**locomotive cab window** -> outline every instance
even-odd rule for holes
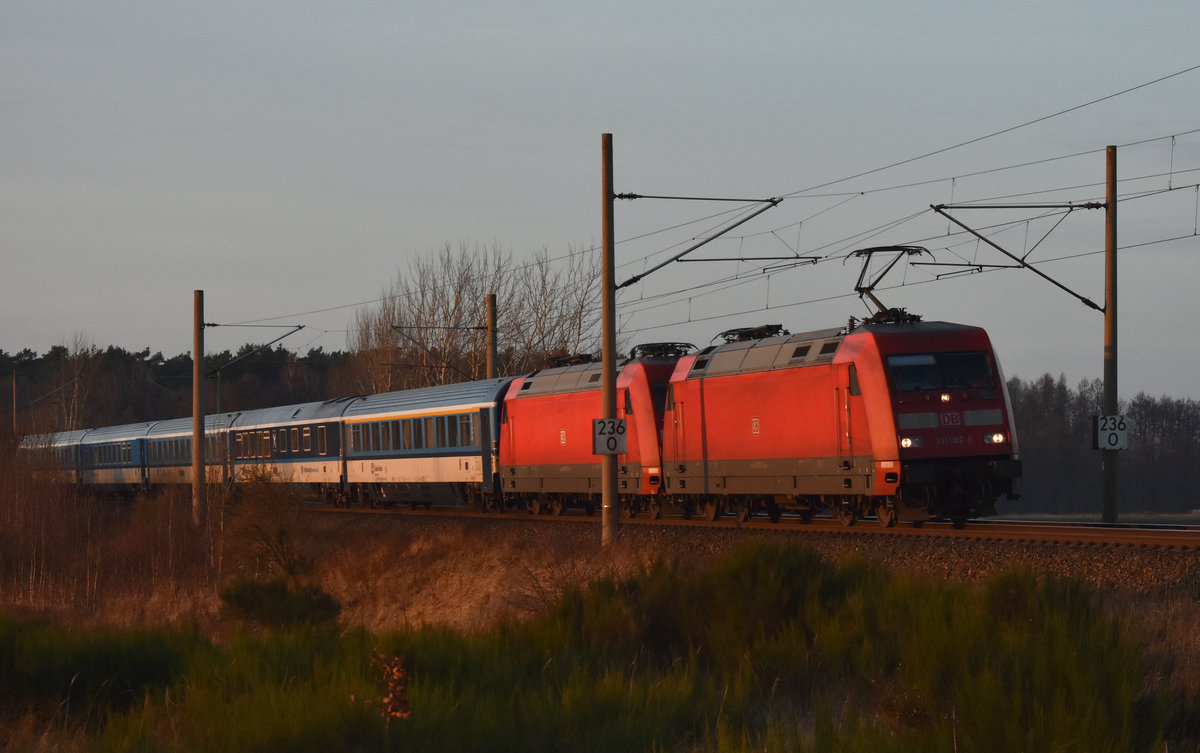
[[[946,389],[972,389],[989,388],[993,386],[990,364],[986,352],[957,352],[955,353],[890,355],[887,359],[887,368],[896,389],[901,392]]]

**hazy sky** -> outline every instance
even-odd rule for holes
[[[7,2],[0,4],[0,349],[41,351],[76,338],[173,355],[191,350],[192,290],[206,290],[207,320],[224,323],[271,318],[308,325],[284,345],[344,349],[355,303],[374,300],[398,271],[444,244],[499,245],[521,257],[544,247],[556,255],[597,245],[601,235],[601,133],[613,132],[617,191],[707,197],[789,197],[694,257],[821,256],[826,262],[760,271],[765,262],[682,263],[621,292],[620,324],[625,341],[685,340],[705,345],[722,328],[777,321],[794,332],[836,326],[869,312],[852,291],[861,267],[846,253],[869,245],[918,244],[932,251],[925,261],[999,264],[1005,257],[953,230],[929,205],[987,199],[1008,202],[1082,202],[1104,198],[1104,146],[1119,146],[1121,393],[1200,398],[1200,241],[1196,233],[1200,150],[1200,69],[1112,96],[1199,65],[1200,4],[1193,2],[607,2],[109,2]],[[879,298],[931,318],[986,326],[1010,377],[1065,373],[1071,385],[1102,373],[1103,315],[1027,271],[1007,270],[933,280],[957,268],[901,264],[880,284]],[[1026,209],[957,212],[1065,285],[1103,303],[1104,212],[1078,210],[1067,217]],[[697,221],[745,205],[641,200],[616,205],[619,280],[639,272],[738,214]],[[210,351],[275,337],[269,330],[215,329],[207,334]],[[1025,124],[1030,124],[926,158],[906,161]]]

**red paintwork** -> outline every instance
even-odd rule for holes
[[[670,492],[719,493],[738,484],[761,493],[843,494],[893,495],[901,484],[901,461],[1012,454],[1012,446],[983,445],[983,433],[997,431],[1013,436],[1002,379],[983,329],[936,323],[859,328],[843,338],[833,358],[826,362],[716,375],[692,374],[693,365],[706,354],[682,357],[671,376],[671,395],[664,417],[663,456]],[[995,386],[989,390],[961,390],[950,395],[952,401],[942,404],[939,395],[894,392],[884,365],[887,354],[924,354],[955,351],[983,351],[989,355]],[[900,449],[897,413],[957,415],[956,422],[939,420],[934,428],[903,432],[904,436],[921,435],[925,445],[919,449]],[[967,427],[962,422],[963,410],[1002,417],[999,423]],[[772,485],[753,480],[759,476],[775,477]],[[859,389],[851,390],[852,373]]]
[[[504,491],[575,492],[584,486],[599,493],[601,456],[593,454],[593,420],[602,417],[600,380],[561,391],[530,393],[522,389],[526,382],[551,379],[568,371],[601,374],[599,363],[586,366],[544,370],[513,381],[505,397],[500,429],[499,464],[501,484]],[[619,478],[618,484],[620,493],[655,493],[661,478],[659,446],[662,412],[656,411],[652,395],[652,382],[666,382],[675,359],[633,359],[624,364],[617,379],[617,415],[627,421],[627,454],[618,456]],[[626,393],[633,412],[626,413]]]

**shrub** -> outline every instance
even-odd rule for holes
[[[306,623],[315,625],[334,620],[340,613],[340,606],[333,597],[314,585],[303,585],[292,591],[284,581],[276,580],[265,583],[247,579],[239,579],[222,589],[219,596],[239,617],[273,627]]]

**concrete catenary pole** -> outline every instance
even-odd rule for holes
[[[1105,322],[1103,374],[1102,414],[1112,416],[1118,414],[1117,261],[1117,169],[1116,146],[1111,145],[1106,148],[1107,166],[1105,256]],[[1119,451],[1102,451],[1103,482],[1102,518],[1105,523],[1115,523],[1117,519],[1117,488]]]
[[[204,380],[203,290],[194,290],[193,401],[192,466],[193,479],[192,488],[192,517],[194,526],[201,527],[205,525],[207,512],[204,429],[205,425]]]
[[[486,346],[487,350],[486,361],[486,379],[493,379],[497,377],[496,363],[497,359],[496,307],[496,294],[488,294],[486,301]]]
[[[615,290],[615,264],[613,168],[612,135],[605,132],[602,136],[602,214],[603,218],[602,243],[602,417],[607,421],[616,419]],[[602,546],[613,544],[618,531],[619,507],[617,500],[617,455],[605,454],[601,456],[602,526]]]

